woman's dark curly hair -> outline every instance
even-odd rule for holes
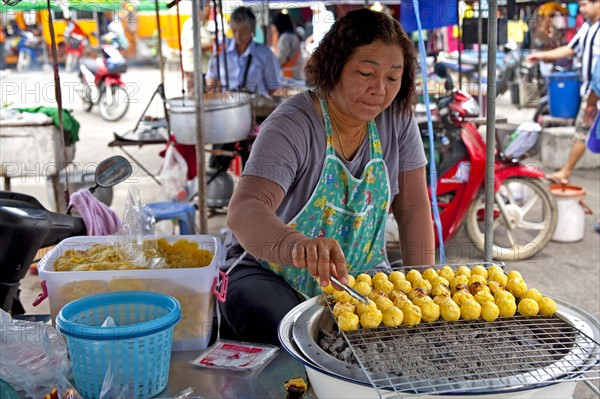
[[[308,83],[326,96],[330,93],[339,82],[343,68],[352,54],[361,46],[368,45],[379,40],[386,44],[398,45],[402,49],[404,57],[404,67],[401,80],[401,88],[394,101],[398,106],[401,113],[411,113],[415,91],[416,58],[412,43],[398,22],[385,14],[367,9],[359,9],[349,12],[332,26],[308,61],[305,70]]]

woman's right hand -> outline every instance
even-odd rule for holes
[[[321,286],[326,287],[330,282],[329,276],[332,274],[343,284],[347,284],[347,274],[345,257],[339,244],[335,239],[327,238],[313,238],[300,241],[294,247],[292,253],[293,265],[298,268],[306,268],[311,276],[319,279]]]

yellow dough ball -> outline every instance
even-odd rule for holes
[[[542,299],[538,301],[539,309],[539,310],[538,314],[544,316],[551,316],[555,314],[557,310],[557,306],[555,301],[551,298],[547,297],[543,297]]]
[[[456,304],[452,299],[448,299],[442,303],[440,307],[441,315],[444,320],[449,321],[456,321],[460,319],[461,315],[461,309],[458,304]]]
[[[446,293],[445,294],[441,294],[434,297],[433,299],[434,303],[435,303],[441,306],[442,303],[448,299],[450,299],[450,295]]]
[[[474,297],[475,301],[482,305],[487,302],[495,302],[494,296],[490,293],[485,291],[481,291],[474,295]]]
[[[428,293],[430,293],[432,289],[432,287],[431,283],[427,280],[423,278],[422,278],[414,281],[412,285],[413,285],[413,288],[420,288],[424,290]]]
[[[396,281],[406,280],[404,273],[399,271],[392,271],[388,276],[388,280],[395,284]]]
[[[485,279],[487,279],[488,275],[488,271],[484,266],[480,265],[475,265],[471,270],[471,276],[475,275],[479,275],[483,277]]]
[[[539,290],[538,290],[534,288],[529,288],[529,289],[522,294],[521,294],[520,298],[522,299],[526,299],[527,298],[535,300],[536,302],[541,300],[543,296],[542,295]]]
[[[334,305],[333,312],[336,317],[340,316],[343,313],[349,312],[350,313],[354,313],[356,309],[355,305],[351,303],[347,302],[339,302]]]
[[[372,293],[372,289],[370,285],[363,281],[359,281],[361,282],[356,283],[353,288],[358,292],[364,296],[367,296]]]
[[[428,292],[421,288],[415,288],[408,294],[408,298],[412,300],[419,297],[427,297],[429,296]]]
[[[431,300],[420,305],[421,311],[421,315],[422,315],[421,319],[426,322],[433,322],[439,319],[440,315],[440,306]]]
[[[521,299],[518,305],[518,311],[520,315],[525,316],[534,316],[538,314],[539,310],[539,306],[537,302],[533,299],[529,298],[524,298],[526,299]]]
[[[458,284],[451,290],[451,294],[452,296],[460,292],[469,293],[470,293],[468,286],[464,284]]]
[[[411,302],[414,304],[420,307],[424,304],[428,302],[432,302],[433,300],[431,297],[427,296],[423,297],[417,297]]]
[[[509,279],[506,286],[506,290],[512,293],[516,298],[520,298],[521,294],[523,294],[528,289],[527,285],[524,280],[523,280],[519,278]]]
[[[431,294],[431,295],[435,297],[436,296],[446,294],[450,295],[451,291],[448,287],[448,286],[442,284],[438,284],[432,289]]]
[[[450,288],[452,288],[454,290],[456,286],[461,285],[469,286],[468,285],[469,277],[464,275],[457,275],[453,280],[450,286]]]
[[[363,328],[367,329],[371,329],[376,328],[382,323],[383,313],[378,309],[373,310],[369,309],[368,311],[364,312],[360,315],[360,324]]]
[[[494,295],[499,291],[504,290],[504,287],[499,283],[495,281],[488,281],[488,287],[493,296]]]
[[[324,294],[328,295],[332,295],[336,291],[334,287],[332,286],[331,281],[326,287],[322,287]]]
[[[450,287],[450,283],[449,282],[446,278],[439,276],[435,278],[431,281],[432,287],[435,287],[439,285],[444,285],[448,287]]]
[[[374,288],[376,284],[378,282],[385,281],[389,281],[387,274],[383,272],[377,272],[372,278],[372,284]]]
[[[465,320],[476,320],[480,318],[481,312],[481,305],[472,299],[467,299],[460,305],[461,313],[461,318]]]
[[[394,290],[394,284],[388,280],[387,281],[387,276],[385,280],[383,280],[379,279],[373,282],[374,286],[373,284],[374,289],[381,291],[387,294],[393,290]]]
[[[399,291],[404,292],[402,293],[409,294],[412,290],[412,284],[407,280],[401,280],[394,283],[394,288]]]
[[[520,272],[519,272],[515,270],[511,270],[507,275],[507,279],[510,280],[516,278],[523,279],[523,277]]]
[[[406,304],[412,304],[411,300],[406,297],[404,297],[398,296],[394,301],[394,305],[399,308],[402,309],[403,309]]]
[[[482,291],[486,293],[485,288],[488,287],[480,282],[477,281],[469,285],[469,291],[472,295],[476,295],[477,293]]]
[[[367,295],[370,300],[376,301],[379,297],[384,296],[386,296],[386,294],[381,291],[373,289],[371,293]]]
[[[346,331],[352,331],[358,329],[359,321],[359,316],[353,313],[347,312],[341,314],[338,318],[338,324],[341,330]]]
[[[500,299],[502,300],[496,302],[497,307],[498,305],[499,311],[499,316],[502,317],[510,317],[514,316],[515,313],[517,308],[515,301],[508,299]]]
[[[352,288],[355,286],[356,282],[355,277],[349,274],[347,276],[347,285]]]
[[[334,290],[333,295],[334,300],[337,302],[351,302],[352,298],[346,291],[342,291]]]
[[[497,305],[495,303],[491,302],[486,302],[482,304],[481,315],[482,319],[488,322],[490,322],[494,321],[498,318],[499,314],[499,309]]]
[[[439,276],[444,278],[450,283],[451,283],[455,276],[455,274],[453,270],[450,266],[446,265],[441,268],[438,272]]]
[[[471,277],[470,277],[467,285],[470,286],[474,283],[477,282],[478,282],[484,285],[487,285],[487,281],[486,278],[480,275],[476,274],[472,274]]]
[[[494,296],[495,300],[496,303],[500,301],[501,300],[506,299],[516,302],[516,298],[509,292],[504,290],[500,290],[502,291],[498,291]]]
[[[394,302],[387,297],[383,296],[379,297],[375,303],[376,303],[378,309],[382,311],[384,311],[388,308],[392,306],[394,306]]]
[[[362,281],[366,283],[370,286],[372,286],[372,280],[371,276],[365,273],[362,273],[355,277],[355,283]]]
[[[402,297],[407,298],[407,295],[400,291],[394,290],[388,294],[388,298],[393,301],[395,301],[398,297]]]
[[[428,268],[423,272],[422,277],[431,283],[433,283],[433,281],[438,275],[437,271],[433,268]]]
[[[402,324],[404,317],[403,311],[396,306],[392,306],[388,308],[383,312],[383,325],[390,327],[396,327]]]
[[[468,266],[464,266],[464,265],[458,267],[455,273],[455,276],[458,276],[463,275],[470,279],[471,275],[471,271]]]
[[[489,281],[494,281],[505,287],[508,281],[508,279],[506,275],[503,271],[494,271],[489,274],[488,281],[489,279],[488,283],[489,285]]]
[[[498,272],[497,271],[504,273],[504,272],[502,268],[496,265],[492,265],[487,269],[488,273],[488,277],[489,276],[494,272]]]
[[[462,291],[460,291],[452,296],[452,299],[457,305],[462,306],[463,302],[467,301],[468,300],[474,300],[474,296],[469,293]]]
[[[367,305],[363,302],[359,302],[356,306],[356,312],[358,315],[362,315],[363,313],[368,311],[371,310],[376,310],[378,309],[376,303],[370,300]]]
[[[411,269],[410,271],[406,273],[406,280],[414,284],[414,281],[418,280],[423,278],[420,272],[416,269]]]
[[[413,305],[405,305],[402,310],[404,315],[403,324],[411,326],[419,324],[422,316],[420,307]]]

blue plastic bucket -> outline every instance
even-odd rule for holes
[[[149,398],[164,390],[168,382],[171,353],[173,327],[181,320],[181,307],[176,299],[163,294],[140,291],[133,292],[127,291],[93,295],[76,300],[64,306],[56,318],[57,330],[65,336],[74,376],[75,386],[82,396],[89,399],[99,398],[107,371],[112,375],[112,389],[106,397]],[[114,321],[115,327],[100,327],[109,315]]]
[[[549,94],[549,110],[551,116],[561,118],[575,118],[578,112],[580,103],[580,81],[578,72],[557,72],[549,75],[549,86],[548,90]]]

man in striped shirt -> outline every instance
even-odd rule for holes
[[[551,50],[530,54],[526,59],[531,62],[544,61],[553,61],[574,56],[579,59],[581,66],[580,72],[582,83],[580,92],[581,96],[581,104],[576,120],[576,129],[570,154],[566,164],[557,172],[546,177],[558,183],[567,184],[572,171],[585,152],[586,148],[585,141],[593,119],[589,117],[589,107],[586,112],[591,87],[590,83],[593,69],[600,56],[600,0],[578,0],[579,11],[586,21],[569,44]]]

